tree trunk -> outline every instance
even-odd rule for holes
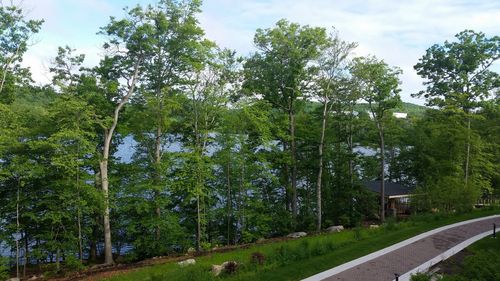
[[[197,196],[196,200],[197,206],[196,211],[197,209],[197,222],[196,241],[196,251],[199,252],[200,252],[201,248],[201,222],[200,203],[200,197],[197,191]]]
[[[240,177],[239,189],[240,199],[240,205],[241,209],[239,210],[240,214],[240,221],[242,233],[246,229],[246,225],[245,208],[246,201],[245,180],[246,176],[245,169],[245,165],[244,158],[241,164]]]
[[[470,137],[471,121],[469,116],[468,115],[467,124],[467,144],[466,153],[465,172],[465,187],[469,186],[468,185],[469,170],[470,154],[470,148],[471,146],[470,141]]]
[[[25,230],[24,235],[24,248],[25,246],[24,253],[24,257],[23,274],[23,278],[27,277],[26,276],[26,273],[29,260],[29,246],[28,235]]]
[[[323,157],[324,141],[326,128],[328,103],[325,97],[324,107],[323,108],[322,124],[320,141],[318,149],[319,155],[318,171],[317,182],[317,232],[321,231],[322,227],[322,196],[321,192],[323,167]]]
[[[105,152],[103,156],[103,161],[102,159],[100,163],[101,177],[101,184],[104,196],[104,215],[103,219],[104,233],[104,244],[105,260],[105,264],[112,264],[114,263],[112,255],[112,248],[111,233],[110,220],[109,213],[110,215],[109,200],[109,190],[108,167],[109,143],[108,145],[105,145]]]
[[[56,253],[56,269],[58,273],[60,270],[60,248],[57,248]]]
[[[381,168],[381,174],[380,189],[381,203],[380,201],[381,211],[381,222],[385,222],[385,150],[385,146],[383,128],[381,124],[379,124],[380,149],[381,153],[381,164],[380,162]]]
[[[109,203],[109,190],[108,167],[109,153],[113,135],[117,125],[118,124],[119,114],[121,110],[125,105],[133,93],[135,88],[136,81],[139,74],[139,67],[140,61],[137,61],[134,67],[133,75],[128,87],[127,93],[118,104],[114,110],[113,118],[113,122],[110,128],[106,128],[104,135],[103,154],[100,162],[101,184],[104,197],[104,218],[103,222],[104,226],[104,236],[105,264],[113,264],[111,234],[110,220],[109,216],[110,212]]]
[[[290,148],[291,160],[292,170],[291,177],[292,207],[292,211],[293,223],[295,227],[298,211],[297,200],[297,175],[296,152],[295,129],[295,114],[292,108],[289,111],[290,133]]]
[[[161,163],[161,137],[162,133],[161,126],[159,123],[156,131],[155,150],[155,164],[156,168],[155,181],[155,188],[156,188],[161,185],[160,165]],[[154,199],[156,206],[156,215],[158,220],[156,228],[156,240],[159,241],[161,236],[159,223],[161,216],[161,209],[158,203],[159,197],[160,196],[159,192],[160,191],[155,189],[154,194]],[[161,106],[160,109],[161,111]]]
[[[78,142],[77,149],[77,153],[76,178],[77,198],[77,220],[78,236],[79,252],[79,256],[80,262],[83,262],[83,251],[82,240],[81,221],[81,210],[80,205],[81,201],[80,194],[80,189],[79,180],[80,182],[79,169],[78,160],[80,148],[80,146]]]
[[[20,219],[19,221],[20,215],[19,209],[20,195],[20,191],[21,179],[20,177],[18,178],[17,191],[16,211],[16,234],[19,235],[20,231]],[[16,237],[16,277],[20,279],[19,266],[19,258],[20,253],[19,246],[19,239],[20,238]]]
[[[90,243],[89,256],[89,261],[94,262],[98,261],[97,260],[97,246],[99,233],[98,232],[98,226],[100,223],[100,219],[98,214],[94,212],[94,224],[92,228],[92,235]],[[97,190],[101,184],[100,181],[100,173],[99,171],[95,171],[95,181],[94,183]]]
[[[230,165],[231,163],[229,158],[227,165],[227,194],[228,198],[227,205],[227,244],[229,245],[231,240],[230,239],[231,212],[231,190],[230,171]]]

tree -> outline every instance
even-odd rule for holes
[[[418,74],[427,80],[423,84],[428,86],[426,90],[419,92],[414,96],[425,97],[429,106],[436,106],[442,109],[464,114],[467,124],[467,138],[470,139],[471,129],[471,114],[496,90],[500,87],[500,82],[498,74],[492,71],[491,67],[500,57],[500,37],[496,36],[489,38],[482,32],[477,33],[471,30],[465,30],[456,35],[458,42],[446,42],[442,45],[433,45],[414,67]],[[471,143],[467,140],[464,168],[464,182],[467,187],[470,171],[470,159]]]
[[[1,95],[10,74],[11,79],[18,79],[22,77],[19,62],[21,62],[23,54],[27,51],[29,40],[33,34],[35,34],[40,30],[43,20],[26,20],[23,13],[22,9],[14,5],[4,5],[0,2],[0,93]]]
[[[288,136],[281,139],[284,151],[289,153],[289,160],[284,166],[287,193],[291,191],[291,208],[294,225],[297,214],[297,167],[296,158],[297,154],[296,135],[296,120],[297,100],[308,94],[311,84],[313,75],[317,72],[317,68],[312,64],[320,55],[322,50],[327,44],[326,29],[303,26],[283,20],[279,20],[275,27],[263,30],[258,28],[255,35],[254,42],[258,51],[249,58],[245,64],[245,87],[252,95],[260,95],[280,111],[288,115]],[[288,176],[288,165],[291,165],[291,172]]]
[[[68,46],[63,47],[58,47],[58,53],[55,59],[54,58],[53,66],[48,69],[54,74],[52,81],[53,85],[57,87],[64,92],[74,91],[77,84],[80,78],[80,72],[82,69],[82,63],[84,62],[85,56],[84,54],[72,55],[76,50],[71,48]]]
[[[322,217],[322,202],[321,193],[323,170],[323,153],[325,142],[325,135],[328,117],[334,103],[333,100],[339,99],[341,88],[345,88],[347,71],[347,60],[349,53],[358,45],[355,43],[349,43],[341,40],[336,32],[328,38],[327,46],[323,51],[318,63],[319,67],[318,84],[320,88],[318,92],[318,96],[323,105],[321,130],[318,148],[319,159],[318,168],[318,173],[316,185],[317,199],[317,231],[321,231]]]
[[[142,64],[148,57],[151,51],[151,33],[153,29],[152,25],[144,21],[145,17],[144,11],[139,6],[128,11],[128,18],[117,20],[112,17],[110,23],[106,26],[102,28],[101,33],[109,37],[109,42],[105,43],[104,48],[110,53],[101,61],[101,65],[96,70],[101,76],[101,81],[110,91],[111,100],[115,105],[113,112],[103,125],[104,137],[102,152],[102,157],[100,161],[100,179],[104,197],[104,222],[105,264],[113,264],[112,252],[111,233],[109,213],[109,191],[108,162],[112,140],[119,120],[119,116],[120,112],[135,92],[138,81],[142,72]],[[125,82],[120,84],[122,78]]]
[[[399,94],[400,90],[398,87],[400,83],[398,77],[401,73],[401,69],[389,67],[385,62],[374,57],[360,57],[353,60],[352,73],[359,84],[359,89],[362,99],[368,102],[371,116],[377,128],[380,153],[380,194],[381,198],[380,207],[381,212],[380,217],[381,221],[385,221],[385,150],[384,129],[385,119],[389,110],[397,106],[400,102],[400,98]]]
[[[191,194],[196,200],[196,245],[197,251],[200,251],[203,238],[203,230],[206,220],[202,211],[207,208],[203,205],[204,199],[207,195],[205,186],[210,170],[208,166],[210,162],[208,156],[208,148],[214,141],[214,134],[212,131],[217,128],[220,121],[222,111],[227,105],[234,88],[233,84],[236,78],[235,73],[238,61],[235,56],[235,52],[226,49],[220,50],[214,46],[212,42],[206,41],[201,46],[199,55],[200,63],[190,75],[190,84],[186,92],[188,100],[186,111],[190,114],[185,118],[186,125],[190,127],[186,129],[186,143],[192,153],[188,158],[194,166],[193,181],[194,185]]]
[[[129,126],[132,130],[135,140],[139,141],[141,146],[145,146],[150,160],[151,181],[148,189],[154,190],[153,202],[157,219],[156,236],[156,241],[161,239],[161,213],[163,208],[160,197],[164,190],[167,165],[165,160],[164,149],[169,136],[169,129],[172,123],[174,111],[181,107],[177,100],[183,89],[188,83],[186,76],[198,62],[197,54],[202,40],[203,31],[198,25],[196,14],[200,12],[201,1],[184,1],[162,0],[154,7],[149,5],[144,15],[145,19],[153,28],[151,32],[151,56],[142,63],[144,70],[144,82],[140,90],[142,94],[141,98],[135,100],[135,109],[128,113],[136,116]]]

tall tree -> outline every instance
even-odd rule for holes
[[[253,95],[260,95],[276,108],[288,116],[288,136],[281,140],[284,150],[288,152],[290,160],[285,163],[286,190],[291,192],[291,208],[294,225],[298,210],[297,191],[297,167],[296,158],[297,154],[296,135],[296,119],[297,101],[307,94],[311,86],[312,78],[317,71],[317,67],[313,66],[312,62],[316,60],[327,43],[326,29],[299,25],[295,23],[290,23],[286,20],[281,20],[276,23],[275,27],[267,29],[258,29],[254,37],[254,42],[258,51],[249,58],[245,65],[246,73],[246,87]],[[292,172],[288,175],[289,164]]]
[[[464,114],[467,125],[467,140],[464,168],[464,182],[467,187],[469,179],[471,144],[470,140],[471,130],[471,117],[474,111],[481,106],[482,102],[490,97],[494,91],[498,91],[500,84],[498,73],[491,70],[492,64],[500,58],[500,37],[496,36],[489,38],[483,33],[470,30],[465,30],[456,35],[457,42],[446,42],[442,45],[433,45],[414,67],[419,75],[426,79],[424,83],[427,87],[426,91],[422,91],[414,96],[425,97],[429,106],[436,106],[444,110],[455,111]]]
[[[154,27],[145,20],[145,14],[142,8],[138,6],[129,10],[126,18],[118,20],[112,17],[109,24],[101,29],[101,33],[109,37],[109,41],[103,47],[109,52],[96,70],[101,76],[101,82],[107,86],[111,100],[115,105],[112,113],[103,125],[104,137],[102,151],[102,156],[100,162],[100,180],[105,202],[104,203],[104,224],[105,264],[113,264],[110,220],[108,164],[113,136],[119,121],[120,112],[130,99],[135,92],[136,86],[143,71],[142,66],[143,62],[148,58],[151,51],[151,34]]]
[[[186,92],[188,100],[186,112],[190,112],[185,121],[187,126],[186,137],[186,143],[192,152],[189,157],[194,163],[194,187],[191,193],[195,197],[196,203],[196,245],[197,251],[200,251],[203,238],[203,231],[206,222],[204,210],[207,210],[204,201],[207,196],[206,187],[206,182],[209,175],[209,146],[213,144],[215,135],[213,131],[217,128],[221,118],[222,110],[228,105],[230,96],[232,95],[235,88],[232,84],[235,83],[237,62],[235,52],[226,49],[224,50],[217,49],[213,43],[206,41],[201,46],[199,55],[201,59],[199,64],[190,75],[190,84]]]
[[[352,73],[357,81],[362,99],[368,102],[371,116],[377,128],[380,153],[380,213],[381,222],[385,220],[385,146],[384,131],[385,119],[388,115],[388,110],[396,107],[401,102],[399,94],[400,91],[399,86],[400,82],[398,77],[401,73],[401,69],[389,67],[385,62],[374,57],[360,57],[353,60]]]
[[[22,9],[14,5],[4,5],[2,1],[0,4],[0,95],[5,87],[6,83],[10,76],[11,80],[13,81],[22,77],[19,63],[21,62],[24,53],[27,51],[29,43],[29,39],[40,30],[43,20],[27,20],[24,15]]]
[[[156,241],[161,239],[161,214],[163,206],[160,194],[165,190],[161,189],[165,184],[165,171],[164,150],[168,136],[168,130],[173,118],[172,113],[180,105],[175,101],[176,97],[188,83],[187,75],[195,67],[192,65],[199,63],[196,57],[204,32],[199,26],[196,16],[200,11],[201,1],[186,1],[163,0],[158,2],[156,6],[148,6],[145,16],[145,21],[149,22],[153,28],[151,35],[151,56],[143,62],[144,70],[144,82],[142,86],[143,99],[138,100],[137,116],[141,119],[138,123],[135,119],[131,125],[135,138],[142,145],[146,146],[151,160],[151,183],[150,188],[154,190],[153,202],[157,219],[156,234]],[[152,133],[146,135],[146,131]]]
[[[318,149],[319,158],[318,161],[318,172],[316,185],[317,199],[317,231],[321,231],[322,219],[322,201],[321,192],[323,172],[323,153],[325,142],[325,136],[328,117],[334,103],[333,103],[342,87],[345,87],[345,78],[347,74],[348,56],[357,45],[356,43],[351,43],[341,40],[338,35],[338,32],[334,32],[328,39],[327,47],[323,51],[318,63],[320,71],[318,77],[318,85],[321,87],[318,90],[318,97],[323,105],[320,138]]]

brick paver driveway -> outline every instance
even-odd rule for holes
[[[417,267],[442,254],[451,248],[468,239],[492,229],[492,224],[495,223],[500,227],[500,217],[496,217],[474,222],[444,230],[437,233],[421,239],[395,250],[348,269],[326,278],[315,280],[336,281],[386,281],[394,280],[395,276],[394,273],[403,274]]]

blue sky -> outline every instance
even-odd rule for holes
[[[253,36],[256,29],[271,27],[277,20],[284,18],[297,23],[337,29],[343,39],[360,43],[354,55],[365,55],[372,54],[383,59],[391,65],[401,67],[403,72],[401,89],[403,100],[423,104],[423,100],[411,99],[410,94],[422,89],[422,81],[412,67],[431,45],[453,39],[455,34],[465,29],[471,29],[484,32],[489,36],[500,35],[500,1],[470,0],[422,0],[416,1],[394,0],[212,0],[204,0],[203,11],[199,16],[200,24],[205,30],[207,38],[215,41],[221,46],[237,50],[242,56],[253,52]],[[55,55],[58,46],[68,45],[87,55],[87,65],[96,65],[102,53],[100,47],[104,38],[96,34],[101,26],[105,25],[111,16],[120,17],[123,13],[123,7],[156,2],[151,0],[25,0],[21,2],[29,17],[46,19],[42,30],[33,40],[33,44],[24,59],[24,65],[31,67],[36,81],[42,83],[49,81],[48,67]],[[496,63],[495,70],[499,70],[500,66]]]

